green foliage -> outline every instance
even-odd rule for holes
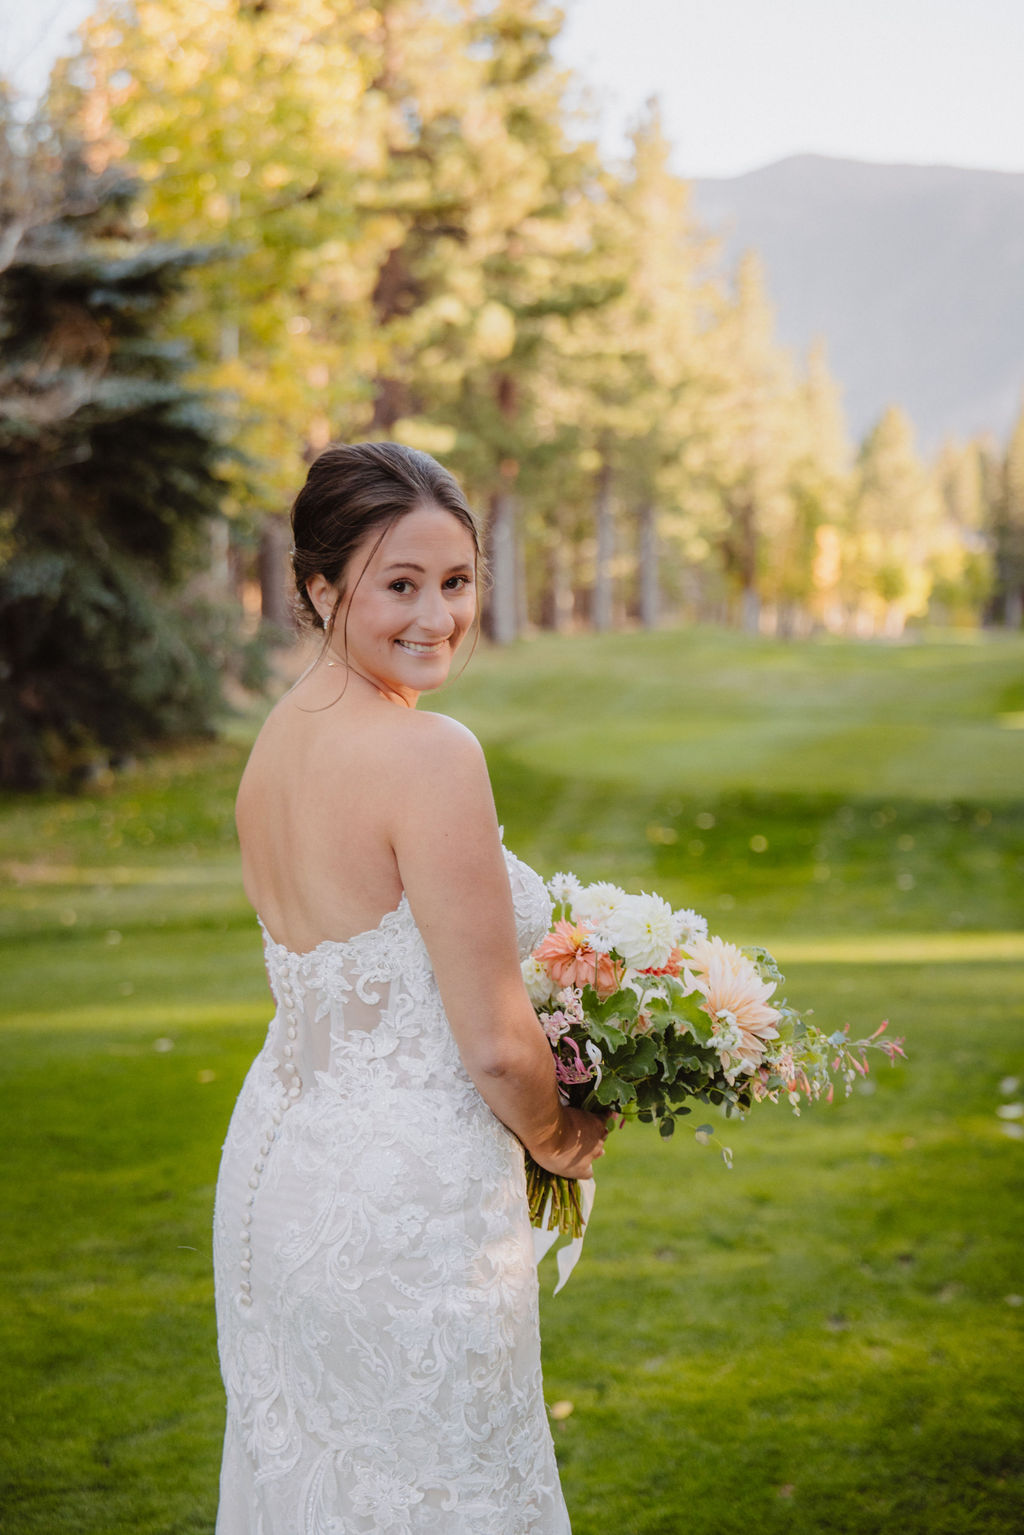
[[[545,0],[392,1],[378,9],[350,0],[296,0],[287,7],[211,7],[202,0],[142,0],[105,11],[85,27],[83,55],[56,72],[52,101],[79,123],[100,158],[132,156],[147,183],[141,214],[162,234],[189,243],[216,235],[234,245],[233,261],[199,272],[181,323],[198,348],[207,381],[238,396],[237,440],[264,465],[257,495],[233,494],[230,509],[240,522],[280,509],[310,455],[332,438],[390,435],[443,455],[464,478],[491,525],[494,631],[512,635],[523,611],[564,625],[574,605],[587,605],[600,628],[631,608],[655,623],[660,588],[676,604],[693,569],[715,599],[721,563],[753,580],[761,546],[784,558],[777,524],[788,516],[797,462],[805,491],[824,452],[772,335],[767,308],[743,283],[735,301],[707,276],[708,244],[688,213],[688,188],[673,173],[656,109],[637,129],[631,163],[621,173],[603,165],[567,104],[567,80],[552,54],[562,15]],[[806,536],[784,557],[805,571],[764,578],[803,596],[806,585]],[[529,594],[518,592],[521,551],[530,562]],[[600,525],[596,551],[588,544],[595,515]]]
[[[86,135],[94,163],[136,162],[145,187],[134,217],[187,246],[213,238],[230,243],[232,259],[197,271],[177,315],[182,334],[194,343],[206,385],[233,393],[235,442],[261,467],[254,484],[233,473],[226,507],[243,542],[268,516],[279,519],[311,456],[333,438],[393,436],[451,461],[489,522],[493,575],[490,632],[510,639],[529,621],[561,629],[580,619],[603,631],[633,617],[654,628],[661,613],[714,618],[780,633],[898,633],[908,621],[975,622],[982,607],[1013,628],[1019,621],[1013,472],[1000,462],[992,482],[969,487],[979,444],[947,452],[935,473],[918,459],[898,411],[871,433],[854,473],[835,387],[820,349],[796,360],[780,346],[755,257],[713,278],[710,242],[691,217],[688,186],[673,171],[656,104],[637,125],[627,165],[602,164],[554,54],[562,13],[546,0],[387,0],[289,0],[289,4],[211,4],[204,0],[111,0],[83,27],[81,53],[56,69],[50,99]],[[264,611],[281,616],[283,563],[263,561]]]
[[[120,170],[97,174],[54,127],[39,123],[16,139],[12,131],[0,144],[4,172],[0,218],[8,247],[0,278],[0,678],[0,783],[24,787],[69,780],[110,756],[124,755],[148,740],[209,729],[219,699],[217,617],[197,598],[169,601],[166,586],[180,583],[200,554],[202,530],[218,513],[220,428],[209,400],[184,382],[188,350],[163,331],[164,316],[187,271],[211,253],[142,243],[130,220],[136,187]]]
[[[727,1126],[736,1168],[694,1144],[690,1116],[664,1144],[645,1126],[616,1131],[599,1167],[597,1203],[581,1264],[561,1296],[541,1271],[546,1400],[570,1405],[552,1425],[575,1535],[677,1535],[695,1522],[726,1535],[878,1535],[1010,1535],[1024,1524],[1024,1469],[1019,1446],[1021,1144],[996,1111],[1021,1098],[1023,735],[995,722],[1022,709],[1022,641],[904,646],[778,645],[709,633],[554,641],[479,656],[443,706],[481,727],[509,844],[548,874],[567,866],[702,907],[727,936],[771,938],[794,998],[814,998],[817,1021],[861,1027],[887,1015],[907,1037],[913,1066],[875,1072],[873,1089],[794,1119],[782,1108]],[[2,1352],[5,1362],[3,1505],[7,1535],[211,1534],[223,1419],[210,1283],[210,1211],[218,1154],[232,1104],[271,1011],[253,916],[242,896],[231,806],[247,743],[236,721],[237,739],[157,757],[104,792],[0,801],[7,880],[0,890],[5,955]],[[877,777],[903,769],[899,793],[853,781],[843,711]],[[808,759],[791,733],[794,717],[821,715],[830,750]],[[611,692],[603,750],[586,735],[588,710]],[[918,735],[891,740],[895,723],[909,713]],[[731,728],[746,721],[742,762]],[[830,882],[814,879],[827,846]],[[717,788],[704,756],[729,777]],[[993,765],[998,740],[1015,754]]]
[[[995,574],[993,605],[995,613],[1008,627],[1018,629],[1024,626],[1024,406],[1022,406],[1001,466],[991,508],[991,528]]]

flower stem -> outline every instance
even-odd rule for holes
[[[538,1228],[557,1231],[575,1238],[583,1234],[583,1220],[578,1181],[555,1175],[538,1166],[527,1153],[526,1161],[527,1198],[531,1224]],[[545,1212],[550,1195],[550,1207],[545,1220]]]

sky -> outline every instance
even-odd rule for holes
[[[621,149],[624,128],[648,95],[658,94],[677,170],[686,177],[733,176],[799,152],[894,163],[947,164],[1024,172],[1024,0],[566,0],[567,24],[560,55],[593,83],[603,105],[602,141],[612,153]]]
[[[556,51],[586,85],[592,103],[599,109],[600,139],[609,156],[622,154],[629,125],[650,95],[659,95],[676,170],[685,177],[734,176],[793,154],[812,153],[892,163],[947,164],[1024,173],[1024,0],[563,0],[568,19]],[[37,89],[70,27],[92,8],[86,0],[0,0],[0,70]]]

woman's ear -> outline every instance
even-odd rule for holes
[[[306,581],[306,591],[316,611],[322,620],[326,629],[329,624],[337,603],[339,594],[337,588],[329,582],[322,573],[317,573]]]

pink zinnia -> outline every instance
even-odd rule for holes
[[[534,951],[533,957],[546,968],[554,983],[560,987],[590,987],[602,998],[609,996],[619,987],[620,971],[609,955],[597,952],[589,945],[589,934],[585,928],[562,919]]]

